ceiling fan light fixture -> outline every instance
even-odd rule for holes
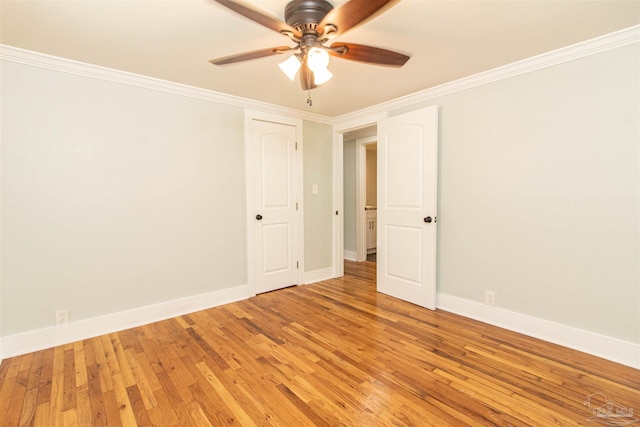
[[[326,43],[379,14],[400,0],[340,0],[341,4],[335,7],[327,0],[289,0],[285,8],[285,21],[246,4],[241,0],[212,0],[233,11],[288,38],[295,46],[281,46],[247,52],[210,60],[213,65],[225,65],[295,51],[296,53],[278,65],[292,82],[298,77],[303,90],[308,91],[332,78],[332,73],[328,70],[329,56],[334,56],[353,61],[396,67],[402,67],[410,57],[397,52],[365,45],[341,42],[327,47]]]
[[[292,81],[294,80],[297,73],[301,65],[300,59],[294,54],[284,61],[279,64],[280,68],[287,77]]]
[[[333,77],[332,73],[328,69],[329,59],[329,55],[325,49],[314,47],[307,52],[307,58],[309,69],[313,72],[315,84],[321,84],[325,83]]]
[[[314,47],[308,51],[308,57],[307,59],[310,69],[315,72],[322,69],[327,69],[329,62],[329,55],[326,50]]]
[[[321,68],[314,71],[313,70],[314,78],[314,83],[318,85],[325,83],[332,78],[333,74],[326,68]]]

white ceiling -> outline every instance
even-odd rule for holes
[[[2,44],[225,93],[332,117],[344,114],[533,56],[636,25],[640,22],[640,0],[403,0],[383,14],[341,36],[337,40],[376,46],[408,54],[412,57],[402,69],[375,66],[333,58],[329,67],[335,77],[328,83],[312,91],[313,107],[306,105],[307,93],[301,90],[298,83],[289,81],[276,65],[285,58],[276,56],[220,67],[212,66],[207,60],[236,53],[288,44],[286,38],[238,15],[210,0],[1,0],[0,5],[0,40]],[[284,20],[283,10],[288,0],[248,0],[252,4]],[[334,0],[334,7],[347,0]]]

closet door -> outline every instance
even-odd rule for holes
[[[253,222],[255,241],[255,284],[256,294],[298,284],[298,255],[299,251],[298,238],[298,217],[297,174],[296,126],[263,121],[252,120],[253,185],[254,203]]]

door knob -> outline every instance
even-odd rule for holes
[[[429,216],[427,217],[425,217],[424,220],[425,223],[430,223],[432,222],[432,218]]]
[[[261,220],[263,219],[262,215],[258,214],[257,216],[256,214],[256,220]]]

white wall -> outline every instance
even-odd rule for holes
[[[394,114],[432,104],[440,105],[438,248],[438,293],[478,302],[483,302],[485,289],[495,291],[497,307],[632,343],[640,343],[640,250],[639,246],[640,170],[639,164],[640,118],[640,51],[637,43],[439,98],[425,103],[395,110]]]
[[[54,326],[54,311],[68,307],[72,322],[242,285],[246,284],[245,203],[243,136],[243,112],[241,108],[2,61],[2,160],[1,171],[2,193],[2,267],[1,336],[5,336]]]

